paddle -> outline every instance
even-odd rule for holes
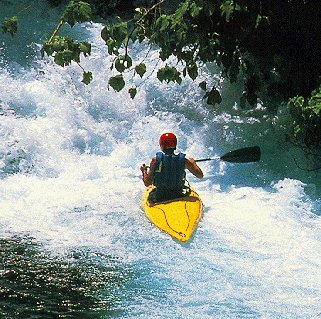
[[[256,146],[252,146],[254,147],[249,147],[243,148],[228,152],[222,156],[218,157],[210,158],[197,159],[194,161],[198,162],[214,160],[221,160],[229,162],[242,163],[255,162],[259,161],[261,156],[261,152],[260,147]]]

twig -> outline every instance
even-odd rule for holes
[[[17,17],[19,15],[24,11],[28,10],[35,2],[35,0],[33,1],[29,4],[30,5],[20,10],[17,14]]]
[[[137,28],[140,22],[153,10],[159,6],[167,0],[161,0],[161,1],[155,4],[149,9],[145,12],[145,14],[141,16],[139,20],[136,22],[134,27],[131,32],[128,36],[128,38],[125,47],[125,58],[127,57],[128,53],[128,49],[129,41],[133,33]]]
[[[78,61],[77,63],[78,65],[83,71],[84,73],[85,71],[85,70]]]
[[[50,44],[55,36],[56,35],[63,24],[64,23],[63,19],[61,19],[56,29],[55,30],[47,43]]]

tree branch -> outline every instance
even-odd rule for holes
[[[167,0],[161,0],[161,1],[155,4],[149,9],[145,12],[145,14],[141,16],[139,20],[136,22],[134,27],[131,32],[128,36],[128,38],[125,47],[125,57],[127,57],[128,53],[128,49],[129,41],[133,33],[137,28],[140,22],[152,11],[156,8],[158,7],[166,1]]]
[[[47,43],[50,44],[55,36],[56,35],[63,24],[64,23],[63,19],[61,19],[56,29],[55,30]]]

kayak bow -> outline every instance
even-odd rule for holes
[[[166,201],[154,203],[149,200],[149,194],[156,188],[153,186],[149,186],[144,193],[143,198],[143,207],[148,218],[153,224],[163,231],[182,242],[186,242],[191,238],[202,216],[203,208],[202,202],[198,194],[192,189],[189,195],[184,197]]]

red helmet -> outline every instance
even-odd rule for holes
[[[171,133],[165,133],[160,136],[160,138],[159,143],[161,148],[163,151],[170,148],[172,149],[176,149],[177,143],[177,139],[175,134]]]

